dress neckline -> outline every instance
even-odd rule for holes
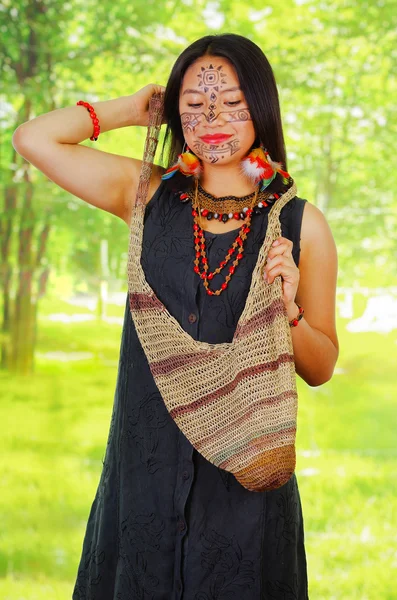
[[[210,237],[212,237],[225,236],[229,234],[233,234],[236,235],[237,233],[241,228],[242,227],[238,227],[238,228],[230,230],[225,232],[221,232],[217,233],[213,232],[203,229],[202,230],[204,233],[205,236],[206,234]]]

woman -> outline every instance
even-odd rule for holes
[[[171,417],[156,386],[130,314],[127,299],[115,399],[104,467],[89,517],[73,599],[128,600],[133,598],[201,600],[227,599],[308,599],[307,575],[301,502],[295,474],[282,486],[267,492],[251,492],[240,484],[233,475],[209,462],[192,446]],[[249,291],[253,269],[265,237],[269,209],[293,182],[287,170],[277,89],[271,67],[261,50],[245,37],[229,34],[205,37],[191,44],[176,61],[165,89],[164,112],[171,152],[167,172],[157,164],[152,171],[146,208],[141,261],[147,281],[163,304],[193,339],[215,343],[231,341]],[[270,251],[265,270],[268,284],[281,275],[283,298],[291,327],[296,372],[312,387],[330,380],[339,353],[335,323],[335,296],[337,272],[337,255],[331,231],[320,209],[296,196],[281,208],[282,235]],[[93,134],[92,123],[83,106],[75,106],[52,111],[18,127],[12,143],[18,152],[64,189],[130,223],[142,161],[107,153],[78,144]],[[101,133],[119,127],[148,124],[148,99],[163,87],[149,84],[134,95],[94,104]],[[221,264],[240,231],[241,249],[232,271]],[[206,258],[206,277],[202,277],[192,237],[193,222]],[[192,212],[192,200],[207,208]]]

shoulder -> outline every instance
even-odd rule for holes
[[[325,216],[321,210],[313,204],[306,200],[303,210],[300,238],[300,262],[299,267],[302,276],[303,273],[313,280],[314,272],[318,275],[327,272],[332,274],[332,279],[335,279],[337,272],[337,250],[333,235],[329,224]]]
[[[313,204],[306,200],[303,209],[301,228],[301,258],[303,259],[311,249],[317,249],[317,253],[321,248],[328,253],[336,252],[336,247],[330,226],[323,212]]]

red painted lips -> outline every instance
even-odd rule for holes
[[[225,141],[231,137],[233,136],[230,134],[206,134],[208,135],[200,136],[200,138],[204,143],[213,144],[219,144]]]

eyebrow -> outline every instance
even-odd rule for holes
[[[183,95],[190,93],[194,93],[203,94],[205,93],[201,90],[195,89],[185,89],[182,95]],[[231,91],[241,91],[241,90],[240,86],[235,86],[222,90],[221,90],[220,94]]]

